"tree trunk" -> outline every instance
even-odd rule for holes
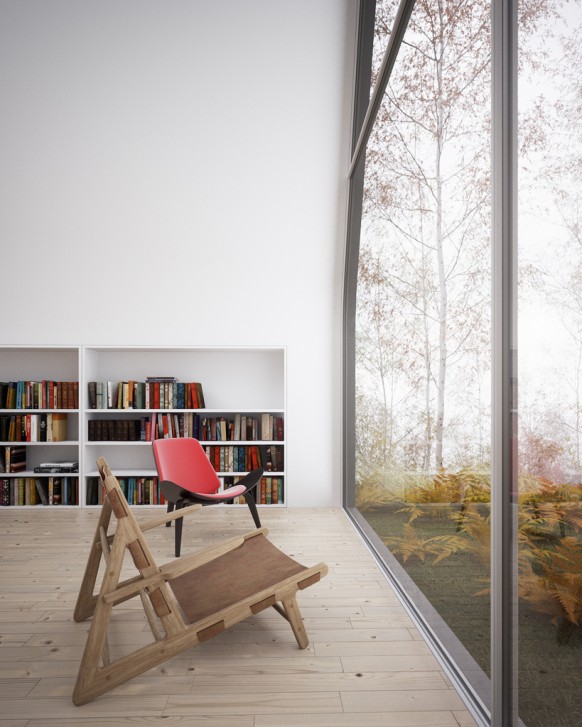
[[[437,82],[438,86],[436,114],[437,119],[436,138],[435,192],[436,196],[436,228],[435,232],[438,273],[439,302],[438,307],[439,329],[439,359],[437,389],[437,402],[435,432],[435,465],[437,470],[442,469],[443,465],[443,441],[447,356],[447,321],[448,307],[447,286],[444,257],[442,219],[442,201],[443,184],[441,168],[443,137],[442,117],[443,111],[441,106],[442,96],[442,57],[437,57]],[[443,45],[438,43],[439,51]]]
[[[430,343],[430,335],[428,323],[429,319],[428,312],[428,299],[426,285],[426,274],[425,265],[423,262],[423,296],[424,346],[425,368],[425,414],[426,418],[425,427],[425,440],[424,445],[423,468],[425,472],[429,472],[431,459],[433,438],[432,423],[431,398],[431,387],[432,373]]]

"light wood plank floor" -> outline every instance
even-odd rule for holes
[[[474,722],[343,512],[338,509],[261,509],[261,518],[275,544],[307,566],[323,560],[329,565],[329,576],[297,596],[311,644],[299,651],[289,625],[271,608],[195,649],[190,650],[84,706],[75,708],[70,699],[89,624],[72,621],[73,609],[98,514],[95,510],[53,510],[39,507],[31,510],[3,509],[0,513],[0,718],[1,727],[123,726],[161,722],[199,727],[473,727]],[[189,519],[184,527],[183,554],[253,528],[246,506],[226,508],[207,508]],[[112,653],[149,642],[149,631],[138,600],[117,607],[110,638]],[[162,527],[146,535],[159,564],[173,558],[173,529]]]

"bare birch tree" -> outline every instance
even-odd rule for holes
[[[450,464],[452,450],[461,451],[459,441],[468,441],[469,417],[486,409],[477,399],[482,384],[474,376],[487,377],[490,364],[490,5],[479,0],[418,0],[367,148],[362,235],[362,255],[369,249],[386,260],[383,273],[388,294],[382,316],[379,307],[373,319],[378,342],[383,325],[394,329],[396,318],[400,333],[393,338],[392,367],[414,368],[416,375],[407,381],[422,412],[409,441],[422,439],[420,459],[414,463],[426,470]],[[520,33],[527,38],[555,12],[560,0],[523,0],[520,9]],[[377,9],[374,74],[392,21],[392,3],[379,2]],[[374,360],[371,330],[362,327],[358,340],[367,351],[368,362]],[[361,311],[369,305],[363,268],[358,297]],[[376,376],[385,376],[386,353],[376,354]],[[540,58],[526,50],[520,61],[533,69]],[[481,444],[487,438],[481,423],[478,439]],[[452,446],[445,448],[447,430]]]
[[[422,466],[440,468],[444,465],[443,443],[449,367],[458,363],[471,347],[475,332],[487,322],[485,285],[487,267],[484,258],[488,248],[488,220],[489,10],[478,0],[455,3],[418,1],[407,34],[368,151],[366,175],[366,214],[384,223],[386,253],[393,262],[390,286],[394,296],[399,297],[409,339],[406,345],[416,350],[423,369],[424,437]]]

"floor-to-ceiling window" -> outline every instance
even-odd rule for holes
[[[510,627],[511,649],[502,658],[510,673],[502,690],[519,693],[519,715],[529,727],[582,723],[582,705],[577,687],[582,670],[582,246],[578,218],[580,175],[582,172],[578,30],[582,16],[576,2],[523,2],[517,17],[520,57],[500,65],[498,88],[515,85],[519,69],[520,97],[513,116],[501,103],[492,103],[492,54],[501,55],[501,44],[491,42],[513,11],[510,2],[494,0],[499,18],[492,32],[492,6],[483,0],[361,2],[359,104],[356,105],[346,295],[345,504],[383,558],[403,597],[423,622],[426,634],[449,664],[458,684],[472,701],[477,718],[487,724],[489,713],[510,715],[491,704],[490,673],[500,668],[491,647],[491,538],[506,539],[505,561],[513,554],[511,573],[520,575],[504,591],[493,575],[495,597],[511,604],[519,593],[516,621],[502,615],[498,630]],[[503,537],[492,525],[491,488],[506,475],[494,466],[499,436],[491,436],[498,400],[492,388],[492,336],[503,337],[502,327],[492,321],[494,272],[511,266],[511,255],[494,267],[491,214],[501,220],[501,207],[519,215],[519,236],[512,240],[516,272],[509,271],[503,318],[519,330],[519,438],[512,397],[511,431],[506,437],[518,487],[508,481],[503,511],[515,508]],[[510,151],[519,170],[519,194],[500,196],[505,137],[518,130],[516,148]],[[514,395],[516,371],[502,373]],[[503,355],[514,356],[515,343],[508,338]],[[502,154],[492,155],[492,133]],[[509,26],[509,42],[515,44],[517,33]]]
[[[519,99],[518,238],[519,506],[518,694],[520,715],[528,727],[572,727],[582,724],[582,353],[582,9],[578,2],[541,2],[544,22],[536,22],[529,2],[519,8]]]
[[[366,147],[356,302],[355,360],[356,384],[355,422],[356,475],[355,488],[356,507],[427,599],[435,618],[439,615],[484,670],[489,663],[489,601],[486,587],[489,570],[490,332],[490,8],[480,0],[452,6],[420,0],[415,5]],[[377,4],[376,15],[383,16],[393,8],[393,3]],[[384,21],[375,28],[388,28]]]

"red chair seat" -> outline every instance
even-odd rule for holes
[[[215,493],[205,494],[205,497],[209,498],[213,498],[219,500],[228,500],[232,498],[240,495],[244,493],[246,488],[240,485],[236,485],[219,492]]]

